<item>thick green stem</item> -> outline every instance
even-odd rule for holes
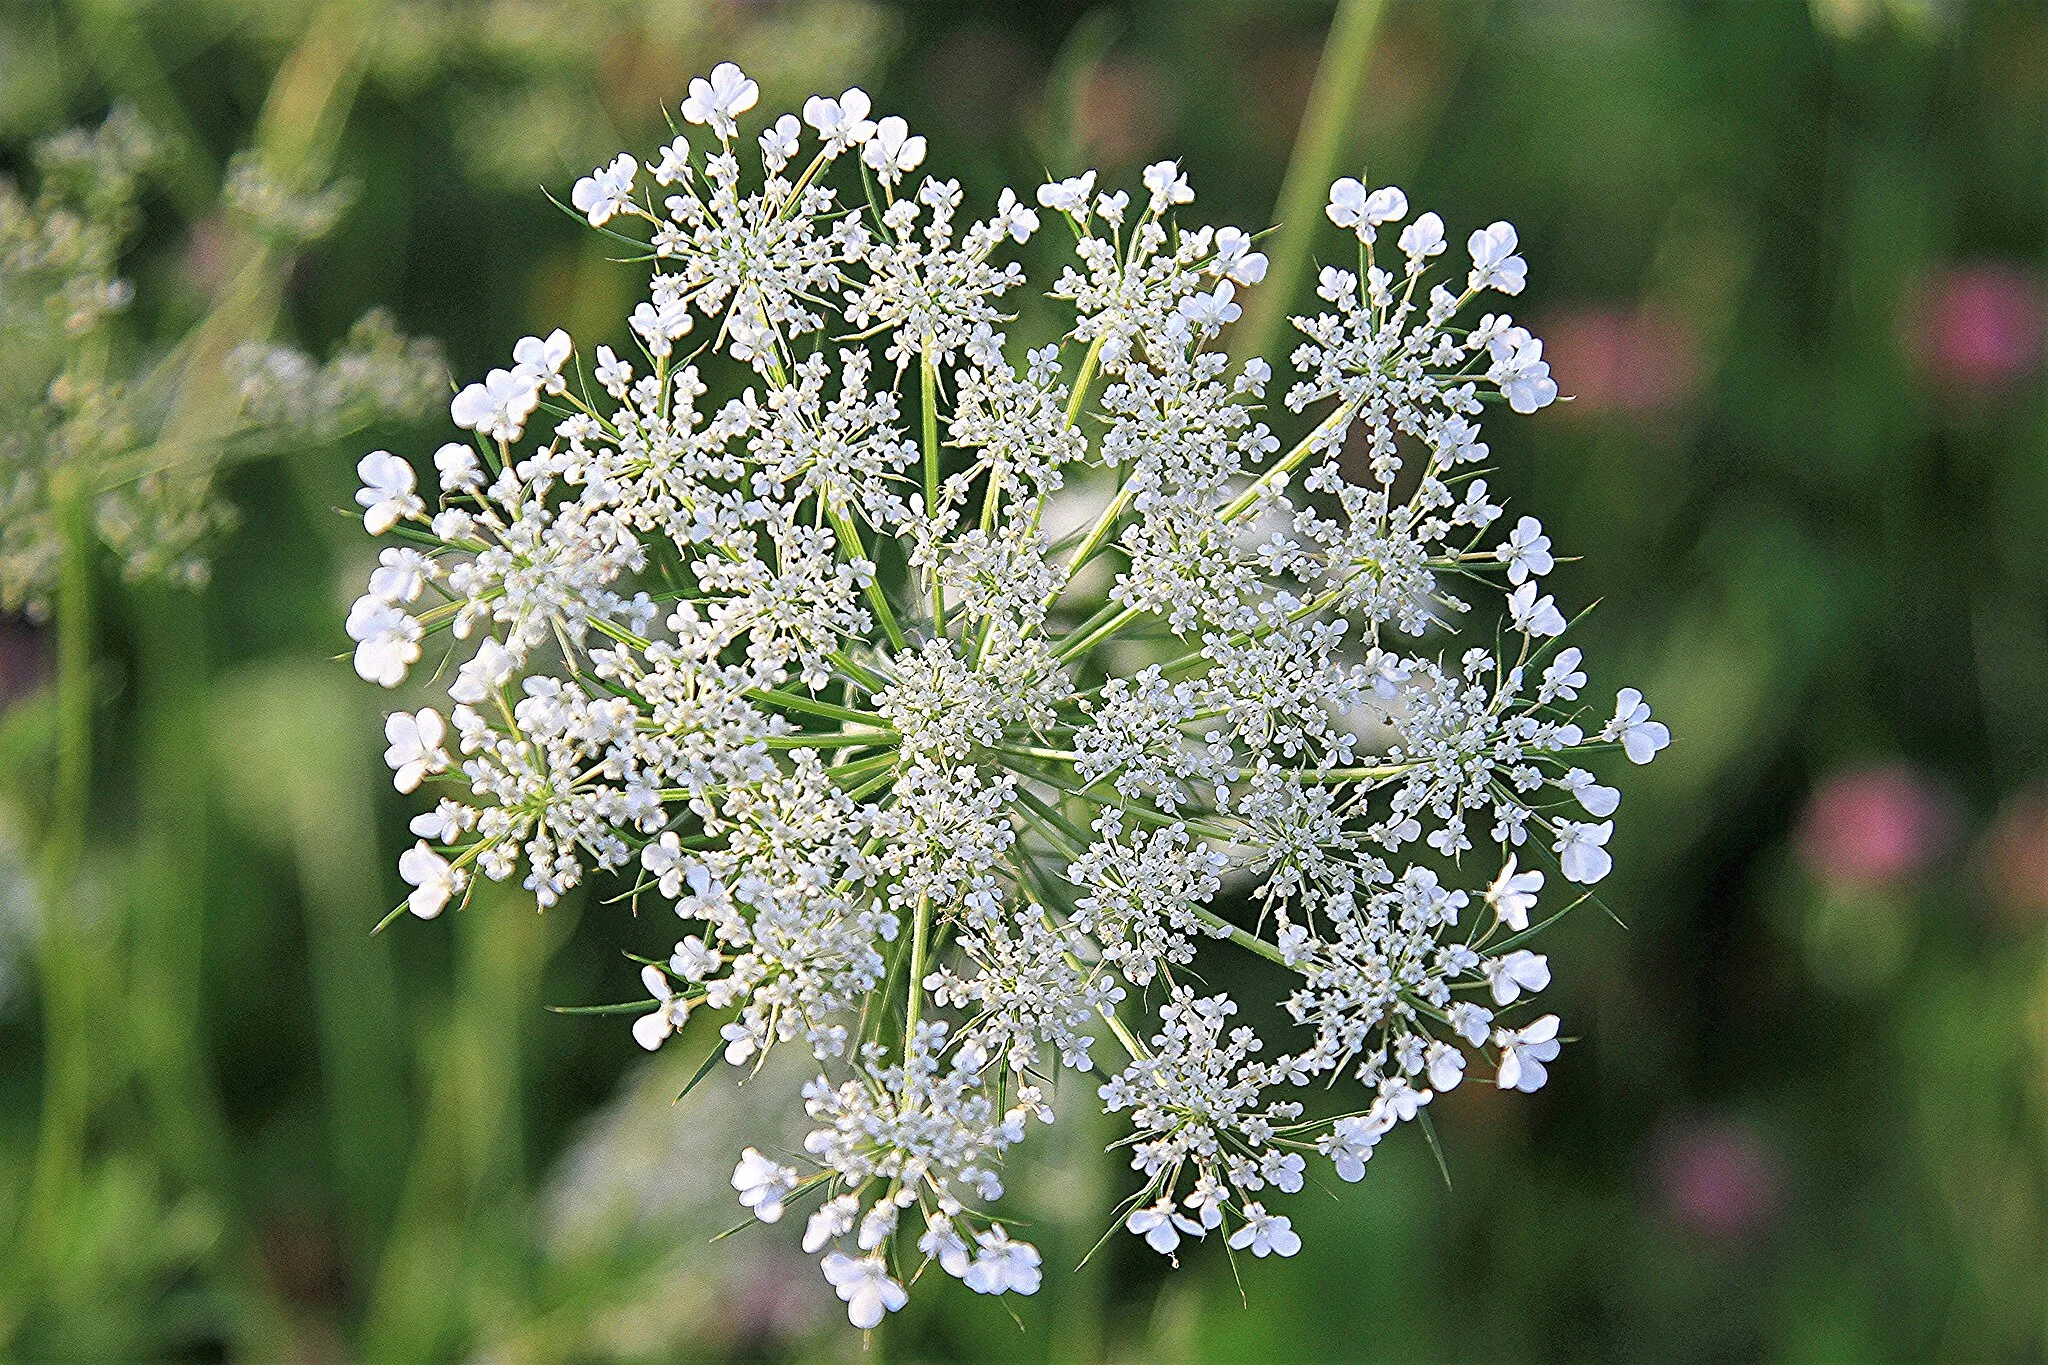
[[[92,755],[92,665],[94,625],[91,498],[76,470],[62,470],[54,479],[53,495],[62,542],[60,572],[55,604],[57,751],[49,821],[43,849],[38,954],[44,1009],[45,1082],[35,1163],[17,1254],[22,1259],[55,1255],[81,1177],[95,1072],[105,1068],[94,1047],[95,955],[88,950],[79,885],[90,813],[90,774]],[[30,1278],[15,1278],[17,1287],[26,1287]]]
[[[238,780],[220,785],[216,793],[248,830],[273,840],[295,869],[306,958],[305,987],[295,1005],[311,1026],[313,1049],[307,1063],[319,1073],[323,1142],[302,1154],[330,1169],[344,1253],[356,1264],[371,1264],[387,1235],[405,1173],[411,1091],[406,1055],[409,1041],[393,971],[394,942],[366,932],[389,906],[383,879],[364,875],[379,862],[376,792],[389,781],[377,755],[375,707],[354,678],[318,662],[304,660],[243,670],[214,680],[212,704],[217,762]]]
[[[1057,851],[1070,858],[1080,857],[1079,849],[1088,840],[1057,812],[1029,792],[1020,788],[1018,793],[1022,800],[1024,814],[1047,835]],[[1285,956],[1278,947],[1234,925],[1207,907],[1197,903],[1189,906],[1196,918],[1233,942],[1273,962],[1285,965]],[[1145,1055],[1143,1049],[1113,1024],[1119,1038],[1129,1046],[1135,1058]]]
[[[899,755],[893,748],[882,753],[836,765],[827,769],[828,778],[848,790],[865,784],[867,779],[879,773],[889,773],[899,761]]]
[[[832,662],[844,676],[871,694],[878,694],[889,686],[889,679],[866,667],[850,656],[843,648],[834,651],[830,657]]]
[[[1263,494],[1277,482],[1302,464],[1316,448],[1319,440],[1340,424],[1348,424],[1352,413],[1350,405],[1345,404],[1330,412],[1314,430],[1220,511],[1219,516],[1225,522],[1235,521],[1254,506]]]
[[[1254,506],[1265,492],[1303,463],[1315,449],[1320,438],[1350,419],[1350,407],[1340,406],[1325,417],[1309,435],[1305,437],[1216,515],[1226,523],[1236,521]],[[1056,654],[1057,661],[1066,662],[1094,647],[1146,613],[1144,608],[1127,607],[1108,615],[1115,604],[1111,603],[1067,637]],[[1097,525],[1097,531],[1105,531],[1121,508],[1115,502]],[[1077,556],[1074,567],[1083,561]]]
[[[288,669],[274,679],[267,710],[286,719],[280,727],[318,779],[294,781],[286,815],[300,883],[312,989],[310,999],[336,1183],[346,1196],[343,1232],[356,1256],[367,1264],[388,1233],[401,1188],[409,1124],[405,1029],[390,941],[364,932],[380,913],[380,886],[365,882],[362,870],[378,861],[375,793],[385,774],[367,737],[376,733],[363,698],[345,680]],[[345,717],[360,723],[320,724],[317,716]]]
[[[126,900],[133,935],[127,970],[131,1043],[151,1133],[169,1174],[189,1190],[203,1191],[222,1219],[217,1292],[230,1315],[231,1355],[243,1359],[274,1359],[294,1351],[293,1332],[260,1251],[246,1189],[232,1158],[233,1143],[205,1051],[202,993],[206,907],[205,876],[213,803],[206,594],[176,586],[153,585],[136,593],[133,625],[138,647],[140,831],[136,889]],[[331,849],[337,832],[333,806],[321,805],[316,838]],[[346,1000],[351,1019],[367,1014],[370,1002],[357,992]],[[328,715],[295,693],[288,702],[294,713]],[[344,880],[361,888],[361,861],[350,861]],[[386,1103],[395,1103],[396,1087],[385,1087]]]
[[[201,1048],[201,975],[209,773],[204,596],[180,588],[156,587],[139,595],[142,825],[141,884],[132,904],[133,948],[129,972],[141,1082],[151,1097],[153,1124],[171,1167],[186,1183],[230,1194],[226,1168],[227,1134]]]
[[[886,718],[877,713],[864,711],[818,700],[807,695],[756,689],[746,694],[749,699],[759,705],[851,724],[867,726],[893,734],[893,727]]]
[[[1305,772],[1301,775],[1301,780],[1312,785],[1330,785],[1351,782],[1373,782],[1401,775],[1420,765],[1412,763],[1403,763],[1366,767],[1357,767]]]
[[[1110,600],[1082,622],[1076,624],[1063,638],[1070,639],[1093,630],[1098,626],[1116,615],[1123,610],[1122,605],[1114,600]]]
[[[1084,358],[1082,366],[1075,379],[1065,416],[1067,425],[1074,425],[1084,404],[1087,392],[1096,372],[1106,336],[1098,336],[1091,345]]]
[[[1195,917],[1235,944],[1279,965],[1287,966],[1285,954],[1276,946],[1231,923],[1204,905],[1192,904],[1190,908]]]
[[[1118,809],[1127,819],[1156,828],[1170,828],[1179,826],[1196,835],[1228,844],[1240,843],[1240,832],[1207,821],[1199,816],[1185,813],[1167,814],[1143,804],[1116,797],[1101,796],[1088,789],[1063,790],[1065,795],[1101,808]]]
[[[1064,586],[1095,552],[1113,524],[1128,504],[1129,494],[1121,488],[1069,563],[1059,591],[1064,591]],[[1066,425],[1072,426],[1076,423],[1097,368],[1106,337],[1098,336],[1088,350],[1074,384],[1065,414]],[[1037,528],[1039,511],[1033,510],[1032,527]],[[1053,603],[1049,600],[1044,604],[1049,608]]]
[[[1347,578],[1343,583],[1289,614],[1286,619],[1290,623],[1300,621],[1321,613],[1341,599],[1351,578]],[[1204,651],[1198,650],[1183,655],[1160,666],[1162,677],[1170,679],[1177,678],[1207,661],[1209,657]],[[1280,628],[1275,625],[1267,625],[1254,630],[1233,632],[1226,640],[1227,646],[1236,647],[1266,638]]]
[[[1029,758],[1033,758],[1073,765],[1079,760],[1080,755],[1074,751],[1049,749],[1035,746],[1004,744],[995,746],[998,752]]]
[[[1325,196],[1345,149],[1385,0],[1341,0],[1326,43],[1283,182],[1275,214],[1278,226],[1271,254],[1271,268],[1263,287],[1252,292],[1238,331],[1238,359],[1267,355],[1274,348],[1290,307],[1311,262],[1313,241]]]
[[[1122,1021],[1111,1004],[1098,1005],[1098,1011],[1110,1030],[1133,1060],[1144,1060],[1150,1057],[1149,1051]],[[1081,965],[1070,958],[1077,971],[1081,970]]]

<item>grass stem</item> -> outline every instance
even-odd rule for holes
[[[1280,191],[1269,274],[1262,287],[1252,292],[1235,336],[1237,359],[1272,354],[1312,259],[1312,247],[1325,196],[1346,149],[1385,0],[1340,0],[1321,58]]]

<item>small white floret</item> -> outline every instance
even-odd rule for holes
[[[1613,821],[1607,820],[1597,824],[1580,822],[1560,821],[1556,826],[1557,840],[1554,846],[1566,879],[1581,884],[1596,884],[1612,870],[1612,856],[1604,849],[1613,832]]]
[[[692,78],[688,95],[679,109],[685,121],[695,124],[708,124],[721,139],[729,139],[737,129],[736,117],[754,107],[759,97],[758,83],[746,77],[736,63],[722,62],[714,66],[709,78]]]
[[[414,888],[408,898],[408,909],[419,919],[432,919],[439,915],[463,883],[463,875],[422,841],[400,855],[398,869],[402,879]]]
[[[761,1223],[775,1223],[783,1213],[783,1200],[797,1185],[797,1173],[793,1168],[776,1163],[752,1146],[743,1150],[741,1161],[736,1166],[730,1182],[739,1195],[739,1203],[753,1211]]]
[[[364,456],[356,468],[364,486],[356,493],[356,500],[364,509],[363,520],[365,528],[372,535],[383,535],[400,521],[423,517],[424,504],[416,491],[416,476],[411,466],[401,458],[381,449]]]

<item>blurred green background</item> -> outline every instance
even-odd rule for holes
[[[646,1061],[617,1019],[543,1011],[632,993],[617,950],[669,932],[591,894],[539,917],[510,894],[376,938],[407,813],[379,762],[379,697],[334,656],[374,547],[347,515],[357,455],[378,443],[418,458],[442,440],[440,419],[232,464],[222,488],[239,515],[200,591],[132,584],[96,563],[90,814],[82,874],[62,911],[83,942],[92,1067],[83,1164],[57,1219],[23,1231],[46,1079],[37,884],[56,745],[50,630],[21,616],[0,627],[0,1356],[15,1358],[587,1361],[717,1359],[2041,1360],[2048,1345],[2048,434],[2041,400],[2048,223],[2048,14],[2038,2],[1346,3],[1356,79],[1323,58],[1332,5],[1280,0],[908,4],[870,0],[0,0],[0,168],[26,178],[35,140],[131,104],[169,143],[123,266],[139,292],[123,336],[143,356],[212,316],[237,260],[218,189],[237,149],[318,122],[299,170],[353,194],[331,234],[272,258],[279,336],[321,354],[377,305],[473,378],[530,331],[613,339],[643,277],[545,199],[621,147],[646,154],[692,75],[729,56],[761,80],[766,111],[857,82],[931,138],[930,170],[959,177],[973,203],[1093,164],[1121,183],[1159,155],[1184,161],[1204,221],[1269,224],[1320,64],[1347,172],[1398,184],[1461,230],[1505,216],[1520,227],[1533,283],[1518,304],[1573,402],[1490,430],[1501,484],[1585,561],[1559,569],[1605,684],[1640,683],[1678,741],[1627,786],[1608,918],[1575,915],[1551,938],[1555,1006],[1581,1038],[1535,1098],[1466,1085],[1434,1106],[1454,1186],[1409,1133],[1342,1200],[1294,1199],[1302,1255],[1249,1266],[1241,1294],[1220,1254],[1173,1274],[1130,1237],[1070,1274],[1123,1190],[1102,1123],[1077,1114],[1025,1148],[1018,1189],[1048,1260],[1045,1291],[1017,1307],[945,1290],[918,1293],[867,1353],[787,1228],[707,1242],[738,1218],[726,1181],[736,1147],[775,1127],[783,1086],[706,1085],[671,1109],[709,1034]],[[1309,255],[1342,253],[1327,223],[1295,221]]]

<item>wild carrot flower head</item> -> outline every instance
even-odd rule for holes
[[[1061,1089],[1130,1119],[1128,1229],[1168,1256],[1212,1233],[1260,1257],[1300,1245],[1280,1204],[1321,1161],[1356,1181],[1381,1138],[1471,1072],[1534,1091],[1561,1054],[1547,958],[1526,947],[1558,885],[1604,877],[1618,793],[1594,776],[1616,753],[1647,763],[1670,737],[1633,688],[1599,711],[1547,576],[1557,559],[1537,518],[1511,516],[1475,473],[1490,405],[1531,413],[1556,398],[1539,342],[1487,301],[1520,292],[1528,269],[1505,222],[1474,232],[1453,264],[1443,223],[1391,189],[1338,181],[1328,215],[1357,234],[1358,268],[1325,268],[1282,394],[1266,359],[1231,360],[1220,338],[1267,267],[1248,233],[1182,221],[1194,191],[1173,162],[1148,168],[1138,197],[1082,175],[971,210],[958,183],[922,170],[924,142],[853,89],[745,130],[758,91],[725,65],[691,85],[686,130],[646,166],[623,155],[572,186],[573,209],[602,231],[642,243],[652,282],[622,327],[632,352],[532,337],[452,404],[472,440],[437,450],[438,500],[396,455],[364,459],[365,525],[395,537],[347,623],[362,675],[390,687],[429,673],[454,706],[401,711],[387,730],[398,787],[439,786],[403,867],[415,914],[437,915],[478,877],[518,878],[545,907],[594,873],[624,879],[683,920],[672,956],[647,968],[640,1045],[659,1048],[697,1010],[713,1012],[729,1064],[800,1046],[817,1065],[803,1096],[815,1128],[800,1151],[740,1153],[733,1187],[764,1222],[800,1209],[804,1241],[860,1327],[897,1309],[921,1260],[988,1294],[1036,1289],[1039,1254],[1001,1221],[1004,1153],[1052,1114],[1061,1069],[1097,1073]],[[1264,1038],[1188,971],[1198,958],[1235,948],[1284,969],[1285,1032]],[[1015,251],[1048,230],[1074,245],[1044,293],[1068,319],[1059,342],[1026,352],[1006,335],[1031,283]],[[1341,1112],[1310,1114],[1307,1085],[1335,1082]]]

